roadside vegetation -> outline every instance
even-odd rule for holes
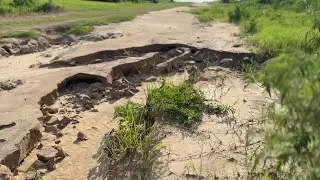
[[[129,101],[124,105],[119,106],[115,108],[115,113],[114,117],[119,119],[119,126],[118,130],[105,135],[104,144],[105,153],[111,164],[111,171],[119,173],[126,173],[126,171],[135,171],[135,177],[146,178],[152,172],[153,164],[160,152],[161,144],[160,145],[161,136],[160,125],[166,124],[178,126],[184,129],[192,130],[196,129],[196,125],[201,121],[204,113],[217,114],[228,114],[230,110],[224,108],[220,105],[207,104],[202,92],[194,88],[191,84],[185,83],[174,85],[163,81],[161,87],[148,90],[146,104]]]
[[[114,23],[131,20],[138,15],[152,11],[165,9],[185,5],[187,3],[173,3],[165,0],[158,3],[153,3],[150,1],[137,1],[140,3],[129,1],[122,1],[118,3],[101,1],[83,0],[0,0],[0,37],[8,37],[12,31],[18,33],[22,31],[25,32],[33,31],[38,28],[64,24],[80,24],[86,26],[102,25],[109,23]]]
[[[220,21],[224,21],[239,24],[242,29],[243,34],[248,37],[248,44],[258,47],[261,53],[272,58],[254,71],[250,71],[252,79],[251,80],[260,82],[266,89],[269,94],[276,94],[279,99],[269,110],[265,128],[264,129],[264,147],[260,152],[256,154],[256,160],[253,165],[254,169],[252,173],[259,179],[320,179],[320,164],[318,160],[320,153],[320,133],[319,128],[320,100],[320,79],[319,75],[320,65],[320,59],[318,55],[320,43],[320,4],[318,0],[243,0],[239,2],[216,3],[209,7],[200,8],[193,11],[199,18],[201,22]]]

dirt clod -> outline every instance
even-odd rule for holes
[[[0,179],[3,180],[15,180],[15,179],[12,173],[9,168],[5,166],[0,164]]]
[[[83,141],[89,140],[88,139],[88,138],[84,133],[80,132],[78,132],[76,141],[78,142]]]
[[[0,91],[9,91],[24,83],[25,82],[19,79],[17,80],[9,80],[2,82],[0,82]]]

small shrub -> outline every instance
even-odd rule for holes
[[[148,99],[150,99],[150,102],[154,109],[154,111],[166,116],[172,122],[178,122],[182,124],[187,127],[188,127],[201,121],[202,117],[202,114],[205,109],[205,100],[204,96],[200,91],[195,89],[191,84],[185,83],[178,85],[172,85],[164,82],[160,88],[152,89],[148,94]]]
[[[257,23],[255,19],[252,19],[244,23],[244,31],[247,33],[252,33],[252,34],[257,32]]]
[[[119,125],[119,130],[113,134],[107,134],[104,139],[104,145],[106,156],[110,159],[112,164],[125,163],[120,167],[124,168],[125,164],[139,169],[136,170],[144,172],[152,168],[152,164],[155,158],[159,146],[156,137],[156,127],[154,123],[146,122],[150,119],[147,118],[148,113],[148,109],[145,105],[129,101],[126,105],[115,107],[115,118],[120,118]]]
[[[222,3],[230,3],[230,0],[221,0]]]
[[[57,5],[52,2],[47,2],[43,4],[41,4],[41,5],[37,7],[36,11],[41,12],[54,12],[61,11],[62,9],[62,7]]]
[[[93,29],[94,28],[90,27],[84,25],[76,24],[77,25],[73,25],[69,30],[67,33],[68,34],[72,34],[78,36],[86,35],[91,33]]]
[[[233,11],[230,11],[229,14],[229,22],[238,23],[240,22],[241,18],[241,11],[240,6],[236,6]]]

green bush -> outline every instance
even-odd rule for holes
[[[174,85],[163,82],[162,86],[160,88],[152,89],[148,94],[148,99],[150,99],[150,102],[155,110],[153,111],[167,116],[167,119],[172,122],[177,122],[182,124],[187,127],[197,123],[201,121],[203,112],[206,108],[204,95],[200,91],[195,89],[191,84],[185,83],[178,85]]]
[[[241,15],[241,10],[239,6],[236,6],[233,11],[230,11],[228,15],[229,15],[229,22],[238,23],[240,22],[242,14]]]
[[[269,62],[261,71],[261,80],[270,94],[272,89],[277,89],[279,97],[280,105],[274,106],[269,113],[269,118],[272,122],[270,127],[266,129],[265,142],[266,147],[263,155],[262,164],[266,160],[272,163],[276,163],[271,170],[277,172],[281,175],[280,179],[318,179],[320,176],[320,161],[317,160],[320,158],[320,123],[319,119],[320,111],[320,78],[319,74],[320,64],[320,58],[316,55],[308,55],[300,51],[295,50],[283,54]],[[266,169],[271,167],[265,167]]]
[[[47,2],[43,4],[42,4],[39,6],[38,6],[36,11],[41,12],[56,12],[62,10],[62,7],[57,5],[52,2]]]

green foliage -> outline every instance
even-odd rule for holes
[[[219,4],[215,3],[210,7],[204,7],[191,10],[192,13],[197,15],[198,18],[200,22],[220,21],[228,21],[228,14],[234,7],[234,5],[232,4]]]
[[[61,11],[62,9],[62,7],[55,4],[51,1],[49,2],[47,2],[38,6],[36,10],[36,11],[41,12],[54,12]]]
[[[205,100],[204,95],[200,91],[195,89],[191,84],[185,83],[177,85],[174,85],[163,82],[162,86],[160,88],[152,89],[148,94],[148,98],[154,109],[154,112],[168,116],[169,121],[178,122],[188,127],[201,121],[203,112],[206,106],[204,102]]]
[[[87,26],[80,24],[75,24],[68,30],[67,34],[72,34],[78,36],[86,35],[91,33],[93,29],[92,27]]]
[[[228,15],[229,15],[229,22],[238,23],[240,22],[242,15],[241,10],[239,6],[236,6],[233,11],[230,11]]]
[[[156,127],[154,123],[147,122],[148,110],[145,105],[129,101],[126,105],[115,107],[115,118],[120,118],[119,125],[119,130],[114,134],[107,134],[104,139],[104,146],[106,155],[110,159],[113,164],[124,163],[134,167],[143,172],[147,171],[151,168],[159,147],[156,137]]]
[[[2,36],[2,38],[10,37],[21,38],[33,38],[37,36],[37,33],[33,31],[15,31],[17,32],[12,32],[10,33],[6,36]]]
[[[320,159],[320,134],[318,118],[320,114],[320,78],[319,74],[320,64],[320,58],[316,55],[308,55],[298,51],[293,51],[282,55],[272,60],[263,67],[260,79],[267,90],[271,95],[271,89],[277,89],[280,101],[280,105],[274,106],[272,110],[269,114],[269,118],[272,122],[270,128],[266,129],[264,158],[276,163],[274,171],[280,172],[284,179],[318,179],[315,177],[320,177],[320,162],[316,159]]]

